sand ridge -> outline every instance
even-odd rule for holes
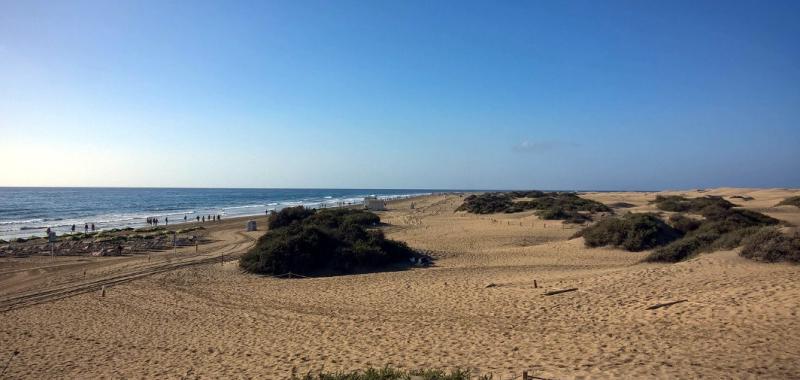
[[[111,287],[104,299],[94,292],[3,313],[0,331],[0,359],[15,349],[20,351],[5,374],[11,378],[288,378],[293,371],[358,369],[368,366],[468,368],[500,378],[519,377],[522,370],[535,370],[539,376],[557,378],[666,378],[670,377],[751,378],[796,378],[800,372],[800,289],[797,265],[756,263],[740,258],[735,251],[716,252],[677,264],[639,264],[644,255],[607,248],[586,249],[580,239],[568,239],[577,231],[554,221],[541,221],[530,212],[479,216],[453,212],[463,197],[449,194],[392,202],[389,210],[380,214],[388,236],[429,252],[438,259],[432,268],[336,277],[284,280],[240,273],[235,262],[197,266],[166,272]],[[749,195],[755,200],[734,202],[787,221],[800,220],[800,210],[773,206],[783,197],[800,193],[791,190],[717,189],[708,192],[684,191],[687,195]],[[649,211],[654,193],[590,193],[585,196],[605,202],[629,202],[635,211]],[[647,305],[681,299],[689,302],[655,310],[646,310]],[[578,291],[545,298],[543,291],[577,286]],[[8,281],[0,267],[0,281]]]

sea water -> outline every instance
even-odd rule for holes
[[[0,187],[0,239],[7,240],[18,237],[43,236],[48,227],[59,234],[69,232],[74,223],[76,232],[83,232],[85,224],[94,224],[97,230],[116,228],[144,226],[148,217],[158,217],[161,226],[167,217],[170,224],[193,220],[198,216],[220,215],[224,218],[240,216],[262,215],[271,210],[279,210],[285,207],[301,205],[315,208],[332,207],[349,204],[361,204],[365,196],[375,196],[382,199],[391,199],[436,193],[441,190],[409,189],[217,189],[173,188],[40,188]]]

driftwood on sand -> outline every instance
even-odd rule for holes
[[[567,288],[569,289],[564,289],[549,291],[544,293],[545,296],[555,295],[558,294],[575,291],[579,289],[577,288]]]
[[[663,303],[660,303],[647,307],[646,310],[652,310],[676,304],[689,301],[687,299],[684,299],[680,300]]]

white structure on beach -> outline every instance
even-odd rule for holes
[[[385,211],[386,209],[384,201],[377,198],[377,197],[372,196],[370,197],[365,197],[364,202],[365,208],[371,211]]]
[[[257,230],[257,226],[256,221],[252,220],[251,220],[247,222],[246,229],[247,232],[255,231]]]

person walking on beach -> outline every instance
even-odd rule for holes
[[[205,222],[205,216],[202,217],[202,222]]]
[[[84,230],[85,228],[85,233],[88,233],[88,229],[89,227],[87,222],[84,227],[85,227]]]
[[[92,232],[96,231],[95,230],[95,224],[93,223],[92,222],[91,227]]]
[[[169,226],[168,225],[168,217],[165,217],[165,225]]]
[[[187,217],[185,214],[183,220],[184,218],[184,222],[187,222]]]
[[[75,232],[75,228],[76,228],[75,224],[72,224],[71,228],[71,232],[73,233]]]

